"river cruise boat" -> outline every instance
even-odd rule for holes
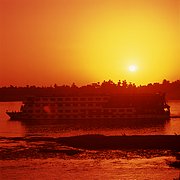
[[[136,119],[170,119],[170,106],[166,103],[164,94],[121,94],[119,95],[83,95],[73,96],[69,95],[58,97],[60,96],[52,96],[32,97],[28,97],[23,103],[21,107],[19,112],[8,111],[6,112],[12,120],[43,120],[50,119],[48,120],[75,119]]]

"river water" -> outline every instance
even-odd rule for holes
[[[148,123],[144,122],[138,123],[119,123],[110,121],[105,123],[100,121],[95,123],[93,121],[87,122],[76,122],[72,121],[59,123],[55,122],[29,122],[9,121],[9,117],[5,114],[6,110],[19,110],[22,102],[0,102],[0,179],[141,179],[177,179],[179,176],[179,170],[169,166],[168,162],[175,161],[175,157],[170,150],[126,150],[82,150],[78,153],[70,154],[65,152],[71,147],[63,147],[50,141],[44,141],[43,137],[57,137],[72,136],[88,134],[117,135],[169,135],[180,134],[180,118],[173,118],[165,122],[152,122]],[[170,101],[168,103],[171,107],[171,115],[180,115],[180,100]],[[36,140],[33,139],[34,136]]]

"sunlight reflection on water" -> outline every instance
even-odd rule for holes
[[[170,168],[166,165],[166,160],[172,160],[172,157],[166,158],[168,157],[157,157],[159,158],[145,159],[134,159],[130,160],[124,159],[114,159],[108,160],[100,159],[96,160],[90,159],[81,160],[75,159],[53,159],[53,158],[41,160],[37,159],[31,160],[31,161],[24,159],[20,161],[19,160],[15,161],[4,161],[0,163],[1,175],[1,179],[13,179],[15,174],[17,179],[29,179],[29,174],[31,174],[31,179],[60,179],[64,180],[71,179],[76,179],[80,180],[87,179],[87,180],[92,179],[129,179],[135,179],[142,180],[146,179],[150,180],[169,179],[177,178],[179,175],[178,170]]]

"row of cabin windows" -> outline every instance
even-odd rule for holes
[[[70,109],[62,110],[63,109],[57,110],[54,109],[49,111],[52,113],[75,113],[79,112],[84,113],[82,112],[95,113],[106,113],[121,112],[133,112],[133,109],[106,109],[100,110],[102,109],[89,109],[91,110],[83,109],[78,110],[80,109],[72,109],[74,110]],[[26,112],[31,113],[35,112],[38,113],[43,113],[47,111],[43,110],[38,109],[36,110],[26,110],[28,111],[24,110],[25,114]]]
[[[73,118],[71,119],[76,118],[119,118],[119,116],[117,115],[47,115],[39,116],[41,115],[36,115],[32,117],[35,118],[43,118],[47,119],[48,118],[53,118],[51,119],[56,118],[57,120],[57,118],[61,119],[62,118]],[[132,115],[130,115],[126,116],[128,115],[124,116],[125,117],[132,117]]]
[[[91,101],[96,101],[94,100],[98,101],[107,100],[107,97],[67,97],[59,98],[55,98],[51,97],[53,98],[36,98],[35,101],[79,101],[77,100],[82,101],[88,101],[86,100]]]
[[[44,103],[40,104],[42,103],[39,103],[35,104],[29,104],[25,106],[31,107],[36,106],[34,107],[48,106],[60,106],[58,107],[65,106],[100,106],[103,104],[99,103],[55,103],[47,104],[49,103]]]

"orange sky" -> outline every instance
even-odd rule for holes
[[[145,84],[151,82],[157,82],[166,79],[172,81],[180,78],[180,0],[0,0],[0,86],[9,85],[25,85],[29,84],[38,85],[71,84],[74,82],[79,85],[111,79],[115,82],[126,79],[129,82],[134,82],[137,84]],[[133,72],[128,71],[128,66],[133,64],[137,66],[137,71]]]

